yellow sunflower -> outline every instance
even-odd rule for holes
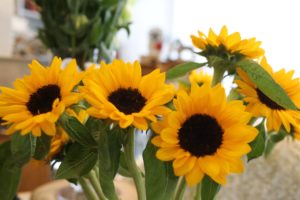
[[[258,132],[255,128],[247,125],[251,115],[245,111],[245,107],[241,101],[234,101],[226,102],[226,97],[225,92],[220,84],[212,88],[207,84],[200,86],[193,82],[190,95],[183,91],[179,93],[173,101],[176,110],[167,115],[163,120],[153,124],[153,130],[159,134],[152,139],[152,143],[160,148],[156,154],[157,158],[163,161],[173,161],[173,168],[176,176],[185,176],[187,183],[191,186],[200,182],[205,174],[209,176],[216,182],[220,184],[225,184],[227,175],[232,172],[239,173],[243,171],[244,167],[241,157],[251,151],[251,149],[248,143],[255,139]]]
[[[199,84],[200,85],[206,84],[211,85],[212,80],[212,76],[206,73],[202,70],[193,70],[189,76],[189,79],[190,83],[195,82]]]
[[[70,141],[70,139],[68,135],[64,130],[63,128],[59,127],[57,127],[57,131],[56,133],[51,140],[50,149],[50,150],[46,159],[48,161],[49,161],[62,150],[65,145]],[[72,110],[71,109],[67,109],[67,113],[71,116],[75,116],[81,123],[85,124],[86,121],[88,117],[87,112],[84,110],[80,110],[78,114]]]
[[[42,132],[51,136],[55,135],[56,131],[56,127],[55,123],[67,107],[79,101],[79,94],[72,92],[73,88],[77,85],[80,80],[80,75],[77,70],[76,60],[72,60],[66,67],[65,69],[61,69],[61,59],[55,57],[49,67],[44,67],[35,60],[29,66],[31,73],[30,75],[26,75],[23,79],[17,79],[14,83],[14,89],[4,87],[0,87],[1,92],[0,97],[0,116],[5,122],[4,124],[9,126],[9,127],[6,133],[9,134],[19,131],[24,135],[31,132],[35,136],[40,136]]]
[[[260,47],[261,43],[254,38],[246,39],[241,39],[240,33],[236,32],[229,35],[228,31],[226,26],[223,26],[218,36],[211,28],[207,36],[203,33],[199,31],[197,36],[191,34],[192,43],[193,41],[194,46],[204,51],[204,53],[211,54],[218,54],[222,55],[226,52],[232,54],[238,54],[250,59],[258,58],[264,55],[264,50]]]
[[[177,92],[183,90],[189,93],[190,91],[190,83],[195,82],[199,85],[207,84],[211,85],[212,80],[212,76],[210,74],[206,73],[202,70],[193,70],[188,77],[189,81],[189,82],[185,80],[180,80],[176,82],[173,83],[174,87],[177,88]]]
[[[248,103],[246,110],[252,113],[255,117],[262,116],[266,118],[267,127],[268,131],[274,130],[277,131],[279,130],[282,124],[289,133],[291,129],[291,125],[299,129],[300,129],[300,123],[296,123],[300,118],[300,112],[295,110],[288,110],[279,105],[273,101],[260,91],[256,86],[249,78],[245,72],[239,69],[238,68],[238,73],[242,80],[237,80],[236,82],[239,88],[239,92],[245,95],[244,101]],[[284,90],[297,107],[300,107],[300,78],[293,78],[294,71],[290,71],[286,72],[283,68],[275,73],[267,62],[265,56],[260,63],[260,64]]]
[[[156,121],[156,116],[164,113],[169,110],[163,105],[170,101],[174,95],[174,87],[165,84],[165,73],[160,73],[159,69],[155,70],[149,74],[142,77],[141,72],[141,67],[138,62],[130,63],[126,63],[120,60],[115,60],[110,64],[101,63],[100,69],[97,69],[83,80],[84,86],[79,89],[83,93],[86,100],[92,106],[86,111],[92,116],[103,119],[109,118],[114,121],[118,122],[121,128],[125,128],[132,125],[139,129],[144,130],[148,129],[148,123],[146,119],[153,121]]]
[[[294,137],[295,139],[300,140],[300,131],[299,127],[296,127],[294,130]]]

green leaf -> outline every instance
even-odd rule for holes
[[[38,160],[42,160],[45,159],[48,154],[50,149],[51,141],[52,137],[49,136],[45,134],[40,135],[42,136],[36,138],[36,149],[34,154],[33,157]]]
[[[99,140],[100,134],[100,132],[105,132],[107,127],[106,127],[107,125],[101,120],[96,118],[90,117],[89,117],[85,124],[85,125],[88,129],[90,133],[96,142],[98,143],[100,139]]]
[[[205,175],[205,176],[202,181],[201,192],[201,200],[213,200],[220,189],[220,185],[212,180],[209,176]]]
[[[257,63],[253,61],[248,60],[244,60],[237,63],[237,66],[241,68],[249,77],[255,84],[261,92],[262,92],[268,97],[279,105],[286,109],[296,110],[298,109],[280,85],[277,84],[268,73],[266,70]]]
[[[94,167],[97,161],[97,154],[94,150],[81,145],[78,143],[73,143],[69,148],[69,149],[55,176],[56,179],[68,179],[77,178],[86,174]]]
[[[34,155],[36,144],[36,137],[32,136],[32,134],[22,135],[20,133],[16,133],[11,136],[11,149],[12,159],[13,159],[16,166],[21,167],[30,161],[31,157]]]
[[[150,139],[143,153],[144,164],[145,168],[145,176],[146,192],[147,200],[167,200],[172,199],[173,193],[175,190],[178,179],[174,174],[171,162],[163,162],[157,159],[155,155],[157,150],[157,148],[152,144]]]
[[[97,148],[97,144],[90,132],[76,117],[70,116],[64,113],[61,117],[60,120],[61,123],[60,123],[63,128],[68,134],[72,139],[84,146]]]
[[[257,136],[254,141],[253,141],[249,144],[251,148],[252,149],[250,153],[247,154],[248,159],[248,163],[251,160],[260,156],[263,155],[265,149],[266,141],[266,135],[264,125],[264,121],[261,123],[256,127],[259,131],[258,135]]]
[[[187,62],[189,63],[185,63],[177,65],[173,67],[169,70],[167,71],[166,76],[167,79],[170,80],[181,77],[185,75],[189,72],[198,68],[205,66],[208,63],[203,63]]]
[[[93,25],[88,37],[89,37],[88,40],[90,44],[92,44],[96,45],[100,40],[101,36],[103,32],[102,28],[104,27],[101,26],[101,22],[100,18],[98,18]]]
[[[15,165],[13,159],[12,161],[11,146],[11,142],[9,141],[2,144],[0,144],[0,194],[1,200],[12,200],[15,196],[17,192],[18,187],[21,175],[21,168]]]
[[[114,129],[110,129],[108,126],[106,131],[100,131],[98,151],[99,171],[100,178],[101,182],[100,183],[106,196],[110,199],[119,199],[115,195],[115,188],[113,182],[115,176],[118,170],[119,166],[122,143],[122,140],[120,139],[124,133],[118,128],[120,127],[115,127]]]

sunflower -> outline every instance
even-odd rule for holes
[[[212,76],[204,72],[202,71],[204,70],[193,70],[189,76],[189,80],[191,83],[194,82],[198,83],[200,85],[207,84],[211,85],[212,80]]]
[[[246,39],[241,39],[240,33],[236,32],[228,35],[228,31],[226,26],[223,26],[218,36],[211,28],[207,36],[203,33],[199,31],[197,36],[191,34],[192,43],[193,41],[194,46],[202,50],[202,54],[208,56],[212,55],[221,56],[225,55],[230,57],[234,56],[238,57],[242,56],[243,57],[252,59],[261,57],[264,53],[264,49],[260,48],[261,43],[254,38]]]
[[[177,91],[178,92],[181,90],[185,90],[186,92],[190,92],[190,88],[191,84],[189,83],[195,82],[199,85],[207,84],[211,85],[212,80],[212,76],[210,74],[206,73],[202,70],[193,70],[188,77],[189,81],[185,80],[178,80],[178,81],[173,83],[174,87],[177,88],[178,88]]]
[[[245,107],[241,101],[234,101],[226,102],[226,97],[225,92],[221,85],[219,84],[212,88],[207,83],[200,87],[196,83],[192,83],[191,93],[189,95],[182,90],[173,101],[176,110],[169,113],[164,119],[153,124],[153,130],[159,134],[152,139],[152,143],[159,147],[155,157],[163,161],[173,161],[173,168],[176,176],[185,176],[188,185],[192,186],[200,182],[205,174],[209,176],[216,182],[220,184],[225,184],[227,175],[232,172],[239,173],[243,171],[244,167],[241,157],[252,150],[248,144],[256,137],[258,131],[254,128],[247,125],[251,115],[245,111]]]
[[[244,71],[238,69],[238,73],[242,80],[237,80],[236,82],[239,88],[239,92],[245,95],[244,101],[248,103],[246,110],[252,114],[257,117],[262,116],[266,118],[266,122],[268,131],[273,131],[271,130],[279,131],[281,125],[283,125],[287,132],[290,132],[292,126],[297,127],[295,128],[300,129],[300,124],[296,122],[300,119],[300,112],[295,110],[290,110],[286,109],[279,105],[268,97],[261,91],[257,88],[255,84],[252,82]],[[272,68],[267,62],[265,56],[260,63],[260,64],[272,77],[276,83],[280,85],[289,97],[294,103],[298,108],[300,105],[300,79],[298,78],[293,79],[294,71],[286,71],[282,69],[276,72],[273,72]]]
[[[81,75],[77,71],[76,61],[72,60],[66,67],[65,69],[61,69],[62,60],[56,57],[55,57],[49,67],[44,67],[35,60],[29,66],[31,73],[30,75],[26,75],[23,79],[17,79],[14,83],[14,89],[4,87],[0,87],[1,92],[0,97],[0,116],[5,121],[4,124],[10,126],[6,132],[7,134],[11,134],[17,131],[24,135],[31,132],[35,136],[40,136],[42,132],[51,136],[55,135],[56,131],[56,127],[55,123],[67,107],[74,103],[78,102],[80,96],[76,93],[72,92],[73,88],[78,84]]]
[[[144,130],[148,129],[148,123],[146,119],[153,121],[156,121],[156,116],[169,111],[163,105],[169,102],[174,97],[174,90],[172,86],[165,84],[165,73],[160,73],[159,69],[155,70],[149,74],[142,77],[141,72],[141,67],[138,62],[130,63],[126,63],[120,60],[115,60],[110,64],[101,63],[100,69],[95,69],[94,73],[90,73],[87,77],[83,79],[84,86],[80,87],[80,91],[83,93],[86,100],[92,106],[86,111],[92,116],[103,119],[109,118],[118,123],[121,128],[125,128],[132,125],[139,129]]]
[[[57,127],[57,130],[56,134],[52,137],[50,146],[50,150],[46,159],[48,161],[50,161],[55,155],[59,154],[65,145],[70,141],[70,137],[68,135],[64,130],[62,127]],[[87,112],[84,110],[80,110],[78,114],[72,110],[71,109],[67,109],[66,112],[71,116],[73,116],[77,118],[81,123],[85,124],[86,121],[88,117]]]

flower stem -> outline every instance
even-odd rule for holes
[[[144,181],[142,177],[139,169],[137,165],[136,165],[134,153],[135,147],[134,149],[135,144],[134,137],[134,128],[130,128],[127,134],[128,138],[127,142],[124,145],[124,153],[128,167],[129,171],[131,174],[134,180],[137,191],[138,197],[139,200],[146,200],[146,193]]]
[[[221,82],[223,78],[223,76],[225,72],[225,68],[215,67],[214,66],[214,71],[212,83],[212,86],[214,86],[219,83],[221,83]]]
[[[176,189],[175,196],[174,195],[174,200],[182,200],[185,192],[186,186],[186,182],[184,177],[181,177],[179,181],[179,183]]]
[[[196,194],[194,200],[201,200],[201,183],[198,183],[197,187],[196,185]]]
[[[93,170],[91,171],[90,171],[88,175],[87,176],[87,177],[91,183],[98,196],[100,199],[101,200],[107,200],[107,199],[104,194],[100,185],[100,183],[98,179],[95,171]]]
[[[86,199],[93,200],[99,200],[95,192],[88,181],[82,177],[81,176],[78,180],[80,185],[81,185],[82,188],[86,197],[88,198]]]

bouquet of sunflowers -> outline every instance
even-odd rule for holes
[[[73,60],[63,69],[61,59],[55,57],[49,67],[45,67],[34,60],[29,66],[32,73],[14,81],[14,89],[1,87],[0,102],[0,116],[7,128],[6,133],[11,135],[11,140],[0,145],[0,196],[2,200],[11,200],[17,189],[22,166],[32,159],[61,162],[55,175],[55,179],[66,179],[73,183],[80,183],[88,200],[118,200],[114,182],[115,175],[119,175],[133,178],[139,200],[183,200],[186,187],[194,187],[194,200],[213,200],[221,186],[226,184],[226,178],[229,174],[243,172],[245,163],[250,160],[268,154],[277,142],[286,137],[299,138],[300,79],[293,79],[293,71],[287,72],[283,69],[275,73],[264,56],[264,50],[260,47],[261,43],[254,38],[242,40],[238,32],[229,34],[225,25],[217,36],[211,29],[207,36],[200,31],[197,36],[191,35],[192,43],[201,51],[196,53],[206,58],[207,62],[203,63],[190,62],[178,65],[163,73],[158,69],[144,76],[141,75],[141,67],[138,62],[127,63],[117,59],[108,64],[102,62],[99,68],[93,66],[82,72],[77,71],[77,61]],[[135,156],[135,138],[136,134],[146,134],[150,137],[143,152],[143,167],[137,166]],[[233,82],[231,90],[227,96],[222,85],[222,79],[233,76]],[[213,76],[199,73],[199,68],[213,67]],[[186,78],[189,73],[189,82]]]

